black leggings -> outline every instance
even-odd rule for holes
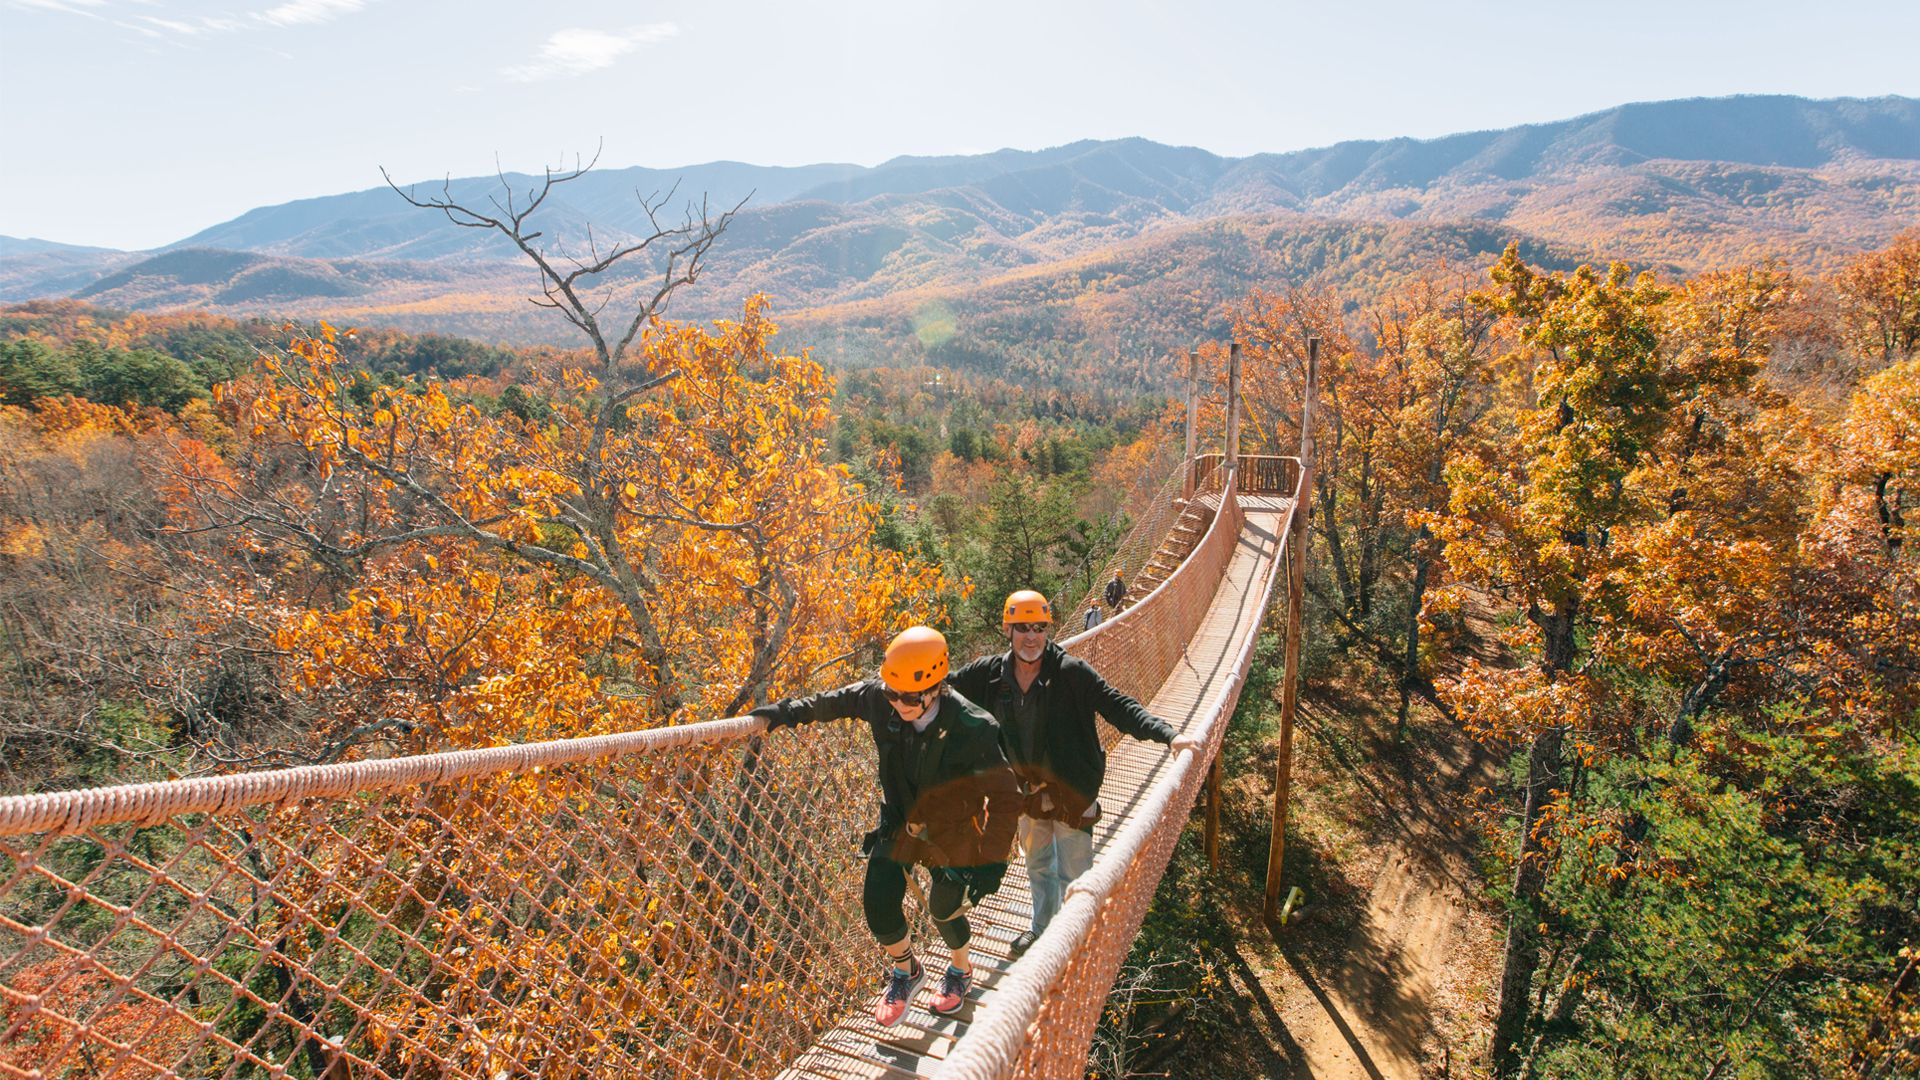
[[[902,909],[911,867],[874,855],[868,859],[863,892],[863,908],[867,926],[883,947],[896,945],[908,936],[908,925]],[[964,892],[963,885],[946,880],[936,871],[927,899],[937,932],[950,950],[965,946],[970,941],[970,928],[965,916],[954,916],[961,906]]]

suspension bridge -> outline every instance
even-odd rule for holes
[[[880,965],[860,917],[857,839],[872,817],[872,750],[856,724],[770,735],[751,717],[587,738],[161,783],[0,798],[0,1077],[508,1077],[512,1076],[1049,1077],[1081,1075],[1100,1012],[1200,790],[1217,777],[1217,752],[1301,522],[1302,472],[1296,459],[1192,454],[1178,476],[1140,516],[1151,542],[1133,554],[1135,602],[1104,623],[1063,643],[1180,732],[1172,748],[1104,737],[1112,751],[1092,870],[1074,883],[1049,931],[1017,961],[1006,950],[1029,916],[1027,884],[1017,858],[1002,890],[974,912],[976,989],[957,1017],[933,1016],[919,1000],[901,1025],[882,1029],[866,1019]],[[922,956],[935,971],[945,958],[920,915]]]

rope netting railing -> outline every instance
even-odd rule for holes
[[[1091,584],[1068,609],[1066,603],[1073,594],[1055,597],[1052,603],[1056,612],[1065,611],[1056,621],[1062,629],[1072,633],[1084,626],[1086,612],[1091,603],[1101,602],[1104,616],[1112,616],[1101,594],[1116,568],[1130,584],[1162,546],[1184,511],[1182,465],[1155,490],[1150,499],[1130,506],[1128,511],[1133,520],[1133,526],[1104,564],[1102,571],[1094,575]],[[1211,487],[1197,490],[1195,495],[1218,493],[1220,477],[1216,476]]]
[[[0,1077],[365,1077],[772,1076],[871,991],[874,950],[860,918],[858,836],[870,826],[875,801],[871,743],[855,723],[766,735],[761,720],[742,718],[616,735],[147,785],[0,798]],[[1149,598],[1070,644],[1128,692],[1149,699],[1179,661],[1231,557],[1237,527],[1219,521],[1190,559]],[[1098,1015],[1097,1002],[1073,1005],[1075,1018]],[[1045,1036],[1056,1061],[1066,1044]]]
[[[870,973],[871,957],[860,923],[855,845],[872,780],[865,734],[846,724],[804,740],[756,737],[761,721],[741,719],[622,735],[225,778],[0,800],[0,1074],[12,1076],[441,1076],[766,1075],[807,1045]]]
[[[1257,628],[1282,577],[1289,528],[1285,525],[1250,587],[1252,628],[1244,634],[1223,676],[1209,685],[1207,699],[1175,744],[1175,754],[1136,809],[1096,855],[1092,869],[1069,886],[1063,906],[1046,933],[996,987],[994,995],[934,1075],[945,1080],[1082,1075],[1089,1046],[1109,992],[1127,956],[1213,758],[1217,754],[1252,660]],[[1125,656],[1143,654],[1160,634],[1122,629],[1150,600],[1163,616],[1194,616],[1194,623],[1176,647],[1183,649],[1210,603],[1243,532],[1244,515],[1237,497],[1228,497],[1199,548],[1146,602],[1081,637],[1071,648],[1106,670],[1108,647]],[[1263,484],[1298,478],[1297,461],[1273,457]]]

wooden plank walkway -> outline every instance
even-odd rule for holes
[[[976,982],[967,1005],[953,1017],[936,1016],[925,1008],[931,990],[923,988],[900,1024],[884,1029],[869,1018],[873,998],[862,999],[852,1016],[822,1035],[821,1040],[781,1074],[784,1080],[843,1080],[926,1076],[950,1051],[981,1004],[989,999],[1014,962],[1007,953],[1011,940],[1030,926],[1030,890],[1023,863],[1016,852],[1001,890],[969,914]],[[1150,710],[1181,730],[1193,722],[1230,671],[1247,636],[1258,632],[1262,616],[1254,586],[1269,563],[1279,556],[1279,537],[1293,500],[1276,496],[1241,496],[1246,519],[1236,551],[1202,625],[1189,644],[1183,660],[1149,703]],[[1124,738],[1110,751],[1107,774],[1100,796],[1104,815],[1094,829],[1096,862],[1110,835],[1134,813],[1169,759],[1167,747]],[[920,947],[931,985],[946,968],[947,952],[937,939]]]

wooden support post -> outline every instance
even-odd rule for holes
[[[1239,459],[1239,443],[1241,416],[1241,344],[1235,341],[1229,348],[1227,422],[1222,468],[1230,477],[1237,468]]]
[[[1182,499],[1190,502],[1194,495],[1197,446],[1197,427],[1200,398],[1200,384],[1199,375],[1200,355],[1198,349],[1190,349],[1188,356],[1188,389],[1184,478]]]
[[[1221,754],[1216,754],[1211,764],[1207,784],[1207,812],[1205,828],[1205,852],[1210,871],[1219,871],[1219,828],[1222,770]]]
[[[1317,388],[1319,339],[1308,341],[1308,358],[1301,410],[1300,474],[1287,530],[1288,611],[1282,691],[1282,709],[1276,766],[1275,797],[1263,912],[1270,925],[1277,925],[1290,794],[1293,730],[1298,698],[1299,654],[1303,628],[1303,611],[1305,592],[1305,557],[1309,541],[1314,458],[1313,411]]]

